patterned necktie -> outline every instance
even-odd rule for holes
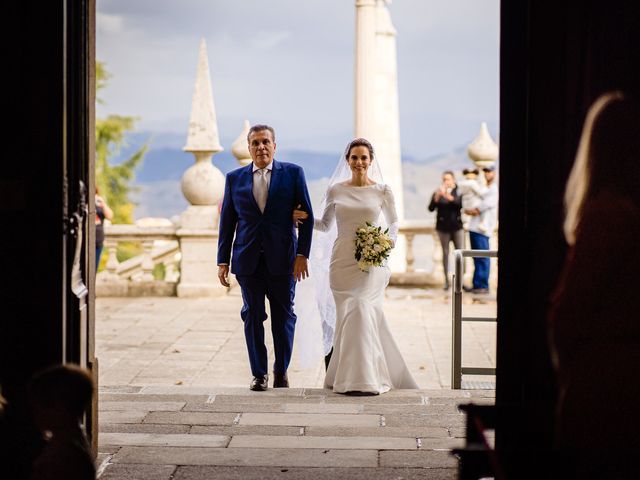
[[[254,178],[255,183],[256,182],[254,190],[254,196],[257,203],[261,211],[264,212],[268,196],[267,169],[263,168],[256,171],[258,178]]]

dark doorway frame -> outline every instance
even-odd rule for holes
[[[533,477],[543,468],[552,450],[555,387],[547,343],[545,317],[552,288],[567,250],[561,236],[562,194],[587,106],[602,92],[616,87],[639,93],[640,8],[633,2],[610,0],[605,6],[598,0],[574,1],[527,0],[501,3],[501,80],[500,287],[498,295],[497,410],[496,447],[511,478],[524,478],[523,465]],[[76,242],[72,233],[74,212],[91,220],[95,214],[93,173],[95,65],[95,0],[58,1],[54,2],[9,2],[4,8],[4,19],[22,29],[19,35],[3,29],[3,57],[10,70],[4,111],[13,119],[0,181],[0,213],[3,283],[0,293],[4,310],[0,324],[0,382],[4,393],[16,406],[25,406],[24,387],[34,371],[61,361],[85,364],[98,376],[92,338],[94,331],[94,277],[93,222],[84,220],[74,226],[83,233],[77,277],[72,278]],[[95,443],[98,422],[94,413],[88,429]],[[87,191],[86,207],[82,205],[80,179]]]
[[[2,111],[11,121],[0,186],[0,222],[3,231],[0,242],[4,272],[0,295],[3,312],[0,328],[0,383],[18,421],[24,423],[25,438],[31,430],[26,398],[26,385],[35,372],[53,364],[72,363],[89,368],[97,380],[97,367],[94,356],[94,305],[93,286],[95,255],[93,217],[95,213],[94,198],[95,8],[95,0],[65,0],[53,2],[9,2],[3,8],[3,17],[12,28],[3,28],[3,57],[9,69]],[[97,410],[93,407],[88,415],[87,431],[93,443],[97,446]],[[27,457],[16,460],[16,464],[29,462]],[[17,469],[13,478],[21,478]]]
[[[564,187],[575,155],[586,111],[594,100],[605,91],[617,89],[638,95],[640,86],[640,7],[637,3],[617,0],[604,3],[596,0],[554,2],[543,0],[526,0],[515,2],[501,2],[501,24],[500,175],[500,284],[498,293],[496,447],[509,478],[553,478],[553,447],[556,388],[548,343],[546,318],[555,283],[567,251],[562,232]]]

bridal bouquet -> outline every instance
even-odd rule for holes
[[[358,263],[360,270],[367,272],[370,266],[382,266],[384,261],[388,258],[393,245],[392,241],[388,234],[388,227],[384,232],[380,226],[375,226],[367,221],[365,226],[360,227],[356,230],[355,249],[355,258]]]

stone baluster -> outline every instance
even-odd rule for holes
[[[439,238],[435,229],[432,233],[432,256],[433,268],[431,276],[431,281],[436,284],[444,283],[445,277],[445,273],[442,264],[442,260],[443,256],[441,246],[440,248]]]
[[[406,242],[406,272],[411,273],[415,271],[414,265],[415,259],[413,248],[413,242],[415,235],[414,233],[405,233],[404,235]]]
[[[142,272],[141,281],[154,281],[153,273],[154,265],[152,255],[153,248],[154,244],[154,240],[144,240],[142,243],[142,248],[143,248],[141,268],[142,268]]]
[[[165,262],[164,261],[165,271],[165,276],[164,281],[173,283],[178,281],[179,277],[179,271],[177,267],[179,260],[176,255],[173,258]]]
[[[111,277],[117,277],[117,270],[119,263],[117,257],[117,240],[106,238],[104,242],[104,248],[106,249],[108,256],[106,264],[106,270],[107,274]]]

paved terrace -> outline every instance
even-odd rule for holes
[[[441,291],[388,288],[385,310],[396,340],[421,390],[394,391],[375,397],[340,396],[322,388],[323,363],[302,369],[295,356],[289,371],[291,388],[256,392],[248,391],[250,376],[239,310],[242,302],[237,289],[222,299],[134,298],[99,298],[97,304],[97,353],[100,363],[100,479],[296,479],[377,478],[385,479],[456,478],[456,461],[448,451],[463,444],[464,416],[456,409],[459,403],[493,403],[494,390],[450,390],[451,335],[450,298]],[[470,323],[463,328],[463,365],[495,366],[495,324]],[[463,314],[471,316],[495,316],[495,298],[474,301],[467,296]],[[493,378],[468,378],[487,382]]]

